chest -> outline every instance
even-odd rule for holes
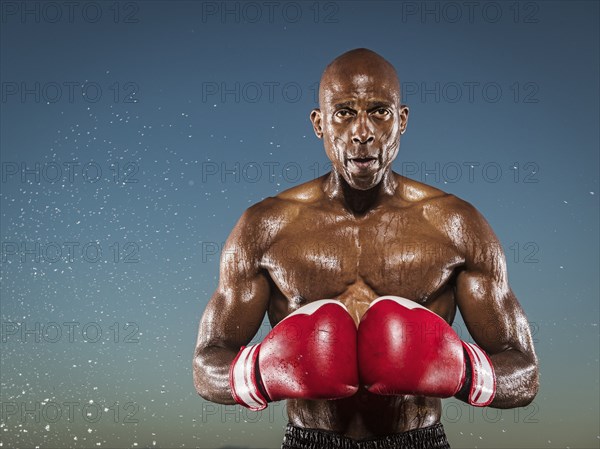
[[[327,220],[317,216],[304,217],[283,231],[275,240],[265,255],[265,264],[275,284],[286,297],[299,296],[308,300],[342,297],[350,292],[355,297],[373,298],[381,295],[390,294],[417,299],[427,298],[442,288],[449,280],[455,267],[462,262],[453,245],[421,216],[406,214],[401,216],[389,214],[360,222],[348,220]]]

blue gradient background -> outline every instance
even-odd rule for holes
[[[599,447],[599,159],[599,5],[596,1],[477,2],[470,21],[466,2],[455,2],[463,15],[455,21],[455,10],[439,2],[274,2],[272,18],[265,2],[256,2],[263,16],[253,23],[256,11],[239,2],[226,2],[232,13],[221,17],[222,2],[150,1],[145,2],[77,2],[72,21],[64,5],[60,21],[39,2],[25,2],[41,13],[20,16],[24,2],[2,2],[18,9],[3,9],[0,35],[2,92],[0,137],[3,178],[0,187],[2,258],[1,287],[1,442],[3,447],[279,447],[285,423],[285,407],[278,402],[259,414],[205,402],[196,395],[191,381],[191,361],[199,318],[218,281],[218,249],[245,208],[263,198],[325,173],[327,159],[309,124],[316,84],[325,65],[340,53],[355,47],[371,47],[395,65],[405,88],[404,100],[412,110],[395,169],[473,202],[491,224],[506,250],[511,284],[531,322],[541,369],[541,389],[532,406],[513,410],[476,410],[454,400],[444,401],[444,422],[452,447],[513,448]],[[65,171],[52,183],[54,164],[80,163],[71,180]],[[82,255],[80,248],[91,241],[103,251],[97,263]],[[88,82],[103,89],[96,102],[81,95],[81,85]],[[20,247],[54,244],[39,261]],[[42,174],[9,175],[17,163],[33,170],[38,163]],[[32,90],[38,82],[40,97],[8,93],[24,85]],[[78,242],[74,257],[68,257],[66,242]],[[223,85],[239,94],[210,94]],[[78,84],[71,102],[65,82]],[[439,83],[439,97],[424,92]],[[99,7],[103,17],[93,24],[90,19]],[[439,11],[440,16],[421,15],[425,9]],[[57,99],[52,82],[64,87]],[[269,99],[267,83],[278,83]],[[478,83],[469,99],[467,83]],[[256,85],[262,88],[262,97],[256,100]]]

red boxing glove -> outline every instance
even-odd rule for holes
[[[229,378],[233,396],[237,403],[254,410],[263,410],[268,402],[294,398],[317,399],[333,399],[351,396],[358,390],[357,350],[356,343],[357,328],[354,321],[343,304],[334,300],[319,300],[302,307],[289,315],[277,324],[260,344],[242,347],[230,368]]]
[[[468,403],[475,406],[488,406],[494,398],[496,386],[494,370],[488,355],[476,345],[463,342],[446,321],[436,314],[413,301],[401,297],[387,296],[376,299],[361,319],[358,330],[358,358],[360,378],[370,392],[383,395],[410,394],[445,398],[456,395],[469,382]],[[468,370],[472,374],[467,377]]]

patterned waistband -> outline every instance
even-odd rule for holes
[[[395,434],[361,440],[357,440],[326,430],[301,428],[288,423],[281,448],[286,449],[450,449],[442,424],[438,423],[431,426]]]

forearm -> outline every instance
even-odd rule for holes
[[[496,375],[496,395],[491,405],[492,407],[501,408],[507,408],[522,407],[528,405],[533,400],[537,393],[539,385],[537,358],[532,354],[526,354],[514,349],[509,349],[500,353],[490,356]]]
[[[197,393],[205,399],[212,402],[223,404],[235,404],[232,394],[229,382],[229,370],[232,362],[237,354],[236,352],[225,348],[213,346],[208,346],[197,351],[193,363],[194,382]]]

